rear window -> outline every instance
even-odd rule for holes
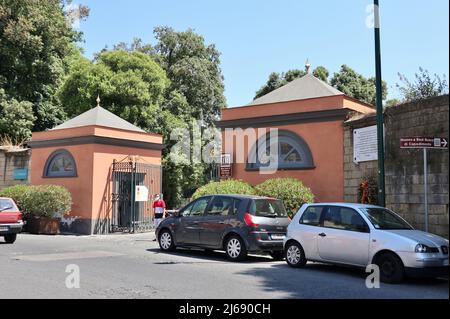
[[[313,226],[319,226],[320,224],[320,220],[322,212],[324,208],[323,206],[309,206],[303,214],[299,222],[301,224]]]
[[[281,200],[271,199],[252,199],[249,211],[251,215],[262,217],[286,217],[288,216],[284,205]]]
[[[0,199],[0,212],[15,212],[18,210],[16,206],[12,200],[8,199]]]

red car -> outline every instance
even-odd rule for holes
[[[22,215],[14,201],[10,198],[4,198],[0,197],[0,236],[4,237],[6,243],[11,244],[15,242],[17,235],[17,233],[21,232],[23,226]]]

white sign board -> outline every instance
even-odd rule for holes
[[[149,192],[147,187],[145,186],[137,185],[135,191],[135,201],[138,202],[144,202],[148,201]]]
[[[230,167],[231,165],[231,154],[222,154],[221,157],[221,166],[224,167]]]
[[[353,138],[354,143],[353,148],[354,151],[353,160],[355,163],[378,160],[377,127],[376,125],[359,129],[355,129],[353,134],[354,140]]]

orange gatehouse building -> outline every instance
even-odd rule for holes
[[[231,178],[244,180],[254,186],[270,178],[283,177],[293,177],[300,180],[311,189],[317,202],[344,201],[344,123],[352,114],[366,114],[374,112],[374,108],[370,105],[347,96],[311,74],[307,74],[303,77],[295,80],[255,100],[248,105],[224,109],[221,118],[217,125],[222,131],[222,147],[223,153],[230,154],[232,161]],[[261,143],[269,140],[270,129],[278,129],[278,163],[274,174],[262,174],[260,170],[263,165],[258,158],[258,146],[263,145],[269,147],[269,143]],[[238,159],[243,157],[236,151],[237,139],[243,143],[243,152],[246,157],[243,161]],[[249,130],[257,133],[256,139],[249,138]],[[226,134],[227,129],[233,130],[233,134]]]
[[[144,199],[138,201],[136,190],[147,193],[149,198],[153,195],[161,192],[161,152],[163,148],[163,140],[161,135],[148,133],[122,119],[98,105],[98,106],[48,131],[32,133],[32,140],[28,144],[32,151],[30,183],[34,185],[49,184],[64,186],[71,192],[73,202],[71,212],[61,218],[61,230],[72,233],[85,234],[101,234],[127,229],[135,231],[151,228],[151,205]]]

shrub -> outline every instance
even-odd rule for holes
[[[11,197],[17,204],[24,215],[30,215],[53,218],[59,215],[69,212],[72,204],[71,194],[67,189],[61,186],[51,185],[41,185],[37,186],[23,185],[19,185],[11,187],[5,189],[0,192],[0,196]]]
[[[26,193],[30,186],[26,185],[16,185],[4,189],[0,191],[0,197],[5,197],[12,198],[17,205],[20,210],[21,211],[25,210],[24,209],[23,205],[25,200]]]
[[[314,201],[314,195],[308,187],[304,186],[302,182],[294,178],[275,178],[273,179],[269,179],[255,187],[258,195],[263,196],[271,197],[283,200],[285,206],[290,216],[294,215],[302,205],[306,203],[310,203]]]
[[[231,180],[226,180],[218,182],[211,182],[199,188],[193,195],[193,199],[199,198],[199,197],[207,195],[220,194],[232,194],[251,195],[255,195],[256,193],[254,188],[249,184],[243,181],[239,180],[233,180],[229,179]]]

